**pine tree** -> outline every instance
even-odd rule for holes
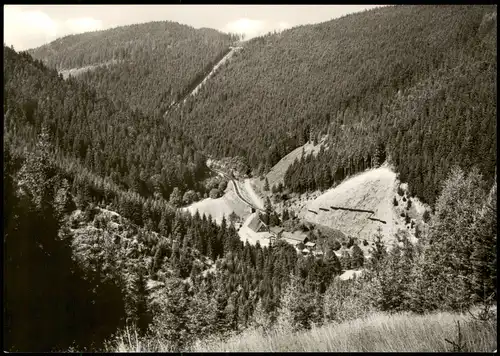
[[[363,252],[360,247],[356,244],[354,244],[352,248],[352,254],[351,265],[353,269],[355,269],[363,267],[364,263],[364,256]]]
[[[188,317],[188,328],[195,338],[202,339],[211,335],[217,332],[216,325],[216,300],[210,295],[208,286],[206,282],[202,282],[202,284],[196,289],[190,302],[190,305],[187,313]]]
[[[428,247],[425,254],[425,266],[423,278],[431,281],[428,293],[433,295],[437,307],[452,310],[459,310],[471,304],[474,293],[470,277],[473,273],[472,260],[468,257],[474,252],[474,241],[471,229],[474,225],[475,218],[481,210],[485,195],[481,175],[474,169],[466,176],[461,169],[454,167],[443,185],[443,189],[436,203],[436,211],[429,234]],[[436,306],[428,306],[432,308]]]
[[[473,297],[475,301],[483,301],[493,294],[496,300],[497,277],[496,252],[497,224],[496,194],[496,178],[484,205],[473,225],[471,229],[471,237],[474,241],[473,251],[471,255],[472,267],[472,286],[474,293]]]
[[[265,183],[263,188],[265,192],[266,191],[269,191],[270,187],[269,186],[268,178],[266,176],[265,181]]]
[[[175,186],[169,198],[169,202],[175,207],[177,207],[181,206],[182,202],[182,194],[179,188]]]
[[[352,265],[351,257],[348,251],[349,250],[344,250],[341,255],[340,261],[342,268],[343,272],[344,271],[351,269]]]
[[[152,309],[153,307],[153,321],[150,327],[150,331],[158,335],[165,340],[168,347],[165,351],[176,352],[183,350],[185,346],[191,342],[192,336],[189,331],[189,319],[188,315],[189,305],[189,299],[186,286],[183,281],[175,278],[172,278],[166,281],[165,287],[160,290],[160,295],[153,300]]]
[[[377,232],[374,237],[374,248],[371,249],[371,257],[369,267],[370,270],[375,272],[378,277],[380,271],[383,267],[383,262],[387,255],[387,252],[383,242],[382,230],[380,226],[377,228]]]
[[[262,303],[262,299],[259,299],[256,306],[251,319],[250,325],[256,329],[264,333],[269,330],[270,326],[271,326],[271,322],[269,314],[265,310]]]
[[[287,285],[282,290],[279,307],[277,314],[276,326],[278,330],[285,333],[289,333],[298,329],[297,310],[300,298],[300,280],[294,275],[290,275],[290,279]]]

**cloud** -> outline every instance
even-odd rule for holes
[[[68,33],[80,33],[99,30],[103,29],[102,21],[95,19],[91,17],[84,17],[80,18],[75,18],[69,19],[65,22],[67,29]]]
[[[51,19],[48,15],[41,11],[23,11],[19,6],[4,6],[4,42],[9,45],[14,45],[17,50],[24,50],[40,43],[52,41],[56,38],[58,31],[58,26],[56,22]]]
[[[4,42],[8,45],[14,45],[16,50],[24,50],[36,47],[52,41],[59,37],[67,35],[99,30],[103,28],[102,21],[91,17],[71,18],[63,22],[55,20],[43,11],[37,10],[27,10],[17,6],[8,5],[4,7]]]
[[[284,30],[290,28],[291,26],[290,24],[284,21],[282,21],[278,23],[278,29],[280,30]]]
[[[223,31],[228,32],[239,34],[244,34],[247,39],[255,37],[260,35],[264,33],[265,27],[265,22],[260,20],[256,20],[245,18],[240,18],[240,19],[230,22],[224,27]]]
[[[277,22],[273,22],[244,18],[239,19],[228,23],[221,29],[224,33],[225,32],[240,34],[245,34],[245,39],[249,39],[263,35],[269,32],[276,31],[280,32],[291,27],[290,23],[283,21]]]

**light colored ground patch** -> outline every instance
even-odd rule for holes
[[[266,237],[269,235],[267,232],[263,232],[257,233],[250,229],[248,225],[253,218],[257,213],[250,214],[238,232],[240,239],[244,242],[248,241],[250,245],[255,245],[258,240],[262,247],[269,246],[269,238]]]
[[[338,277],[342,280],[347,280],[351,279],[356,275],[357,277],[361,275],[363,271],[364,270],[347,270],[345,271]]]
[[[316,145],[314,145],[310,142],[306,143],[306,144],[295,149],[282,158],[276,165],[272,167],[268,174],[266,176],[268,180],[270,189],[275,185],[278,185],[281,181],[283,184],[285,174],[289,166],[293,163],[296,158],[299,159],[301,158],[303,148],[305,154],[312,154],[316,155],[319,151],[322,145],[324,144],[325,138],[324,138]],[[266,195],[263,189],[265,181],[257,178],[252,180],[255,185],[257,193],[263,196]]]
[[[239,184],[240,192],[243,196],[245,198],[256,206],[261,209],[264,209],[264,202],[262,198],[256,193],[254,188],[255,184],[255,180],[253,179],[245,179],[244,184]]]
[[[187,207],[183,208],[183,210],[188,211],[193,215],[198,210],[200,215],[211,215],[214,220],[219,224],[221,223],[224,215],[225,215],[227,221],[230,214],[234,211],[241,219],[245,219],[251,212],[251,209],[244,203],[239,198],[236,193],[232,184],[228,184],[225,194],[221,197],[216,199],[208,198],[202,200],[194,203]]]
[[[59,74],[62,74],[64,79],[68,79],[69,75],[76,77],[88,71],[94,70],[99,67],[106,66],[114,64],[116,64],[119,62],[116,60],[112,60],[107,62],[99,64],[86,66],[77,68],[65,69],[59,71]]]
[[[396,175],[386,164],[381,167],[364,172],[346,180],[336,187],[325,192],[315,199],[303,203],[303,207],[299,208],[299,217],[305,220],[340,230],[344,233],[360,239],[371,241],[378,227],[382,228],[383,234],[392,241],[392,236],[396,231],[394,221],[394,211],[392,203],[396,187]],[[338,210],[331,210],[329,206],[335,206],[348,208],[373,210],[376,214]],[[386,224],[368,219],[368,217],[384,220]],[[329,210],[323,211],[318,208],[324,208]],[[316,214],[307,210],[314,210]]]
[[[235,53],[239,51],[243,47],[233,47],[212,69],[209,73],[203,80],[200,84],[197,85],[190,95],[196,95],[204,84],[214,75],[219,68],[220,67],[228,61],[234,54]],[[185,103],[187,99],[188,98],[184,99],[184,103]]]

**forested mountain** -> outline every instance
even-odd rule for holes
[[[142,228],[134,224],[137,207],[127,208],[129,200],[120,200],[112,206],[124,215],[102,208],[110,201],[105,195],[99,209],[95,203],[101,198],[85,184],[74,187],[75,176],[69,176],[55,165],[48,133],[44,130],[37,140],[36,149],[24,158],[11,153],[9,145],[4,152],[4,222],[5,230],[4,239],[7,256],[5,266],[6,277],[4,336],[7,348],[12,351],[33,350],[40,351],[63,350],[73,345],[78,350],[102,350],[104,341],[126,325],[137,327],[141,336],[148,332],[148,327],[168,343],[169,350],[185,349],[196,338],[235,331],[250,325],[256,308],[262,313],[275,313],[281,289],[292,271],[297,270],[307,281],[303,293],[323,292],[334,275],[340,273],[340,263],[333,252],[320,260],[298,256],[293,247],[283,242],[271,249],[245,244],[240,240],[233,225],[228,226],[225,219],[220,227],[209,217],[182,215],[165,206],[147,206],[141,213],[149,217]],[[209,265],[215,265],[213,270],[207,271]]]
[[[8,145],[4,151],[4,241],[5,245],[4,336],[6,348],[11,351],[89,350],[101,352],[114,333],[128,326],[137,329],[138,339],[152,351],[170,351],[189,350],[195,340],[218,336],[225,337],[249,328],[267,331],[276,328],[292,332],[318,325],[349,320],[377,311],[389,312],[402,311],[425,313],[437,310],[463,311],[489,296],[495,300],[496,278],[496,185],[487,188],[476,170],[467,175],[456,168],[446,181],[438,202],[430,232],[416,245],[411,244],[403,232],[397,238],[402,242],[388,252],[378,232],[368,261],[356,244],[338,260],[332,244],[321,258],[301,256],[286,242],[278,242],[271,248],[243,244],[237,236],[235,227],[224,222],[218,227],[210,218],[178,214],[167,208],[150,207],[142,213],[150,218],[143,229],[129,221],[137,212],[135,208],[127,209],[127,200],[116,203],[124,217],[94,204],[96,196],[88,189],[89,199],[85,199],[85,189],[70,188],[75,177],[68,176],[53,164],[48,133],[44,131],[37,141],[36,149],[24,158],[13,156]],[[365,266],[366,272],[359,280],[343,281],[335,278],[343,268]],[[471,326],[480,329],[487,324]]]
[[[190,140],[161,116],[147,116],[137,110],[117,106],[85,84],[74,79],[63,80],[54,69],[49,69],[25,52],[19,53],[4,46],[4,141],[12,143],[14,149],[31,148],[42,126],[47,127],[55,144],[56,155],[62,161],[65,156],[66,162],[82,165],[101,178],[107,177],[122,189],[130,189],[146,197],[154,196],[168,198],[176,186],[183,192],[191,188],[204,194],[206,188],[199,182],[208,174],[204,157],[194,150]]]
[[[116,351],[117,345],[132,332],[142,351],[190,351],[196,341],[226,337],[251,329],[271,335],[276,330],[291,333],[380,313],[427,313],[443,311],[466,313],[481,304],[486,312],[466,327],[478,331],[493,329],[496,321],[487,310],[496,300],[497,281],[496,240],[497,235],[496,138],[496,6],[400,6],[378,9],[311,26],[305,26],[251,40],[196,96],[164,117],[160,102],[174,100],[233,39],[210,30],[195,30],[176,24],[154,23],[68,37],[36,50],[54,67],[86,65],[116,59],[125,61],[66,81],[39,59],[4,46],[4,144],[3,161],[4,291],[4,345],[8,351]],[[207,190],[205,179],[209,176],[205,155],[243,157],[257,172],[267,169],[294,147],[327,134],[326,148],[291,165],[285,177],[286,188],[299,192],[327,188],[346,176],[389,159],[416,195],[434,204],[416,244],[411,243],[406,228],[397,232],[393,246],[386,246],[380,229],[373,237],[368,259],[355,236],[343,245],[318,229],[322,254],[304,256],[280,238],[267,247],[242,242],[230,217],[218,226],[211,217],[186,214],[175,208],[182,200],[182,192],[199,199]],[[175,46],[162,31],[168,27],[194,33],[172,54],[176,61],[193,55],[192,68],[183,73],[181,65],[150,82],[161,54],[146,48]],[[293,212],[284,211],[281,218],[294,226],[303,225]],[[337,277],[348,269],[362,269],[358,277],[346,281]],[[413,328],[410,346],[426,335]],[[265,211],[268,219],[274,209],[268,198]],[[154,96],[167,81],[170,92]],[[113,50],[115,34],[120,49]]]
[[[193,138],[197,146],[216,156],[246,156],[250,165],[259,170],[268,169],[286,154],[310,138],[317,139],[323,134],[329,134],[329,149],[315,159],[292,167],[286,184],[295,191],[312,190],[337,182],[350,174],[370,166],[387,156],[395,165],[401,179],[409,182],[413,192],[426,202],[433,203],[440,185],[452,165],[459,163],[465,170],[476,164],[490,181],[494,173],[496,138],[496,6],[440,6],[406,6],[386,7],[351,15],[317,25],[302,26],[251,40],[224,70],[207,84],[197,97],[189,99],[181,113],[171,115],[169,120],[178,124],[186,134]],[[325,168],[325,179],[316,176]]]
[[[169,104],[177,100],[193,87],[220,58],[229,50],[229,45],[237,38],[211,29],[195,29],[189,26],[173,22],[164,21],[138,24],[100,31],[67,36],[30,51],[34,58],[41,60],[50,67],[58,70],[105,64],[83,74],[80,79],[114,101],[148,113],[160,112],[164,113]]]

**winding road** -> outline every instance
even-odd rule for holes
[[[240,191],[240,189],[235,179],[231,177],[227,174],[224,172],[214,168],[210,168],[213,172],[217,173],[223,176],[233,183],[234,188],[237,195],[244,203],[254,209],[259,211],[264,212],[264,210],[258,207],[254,204],[253,204],[243,197]]]

